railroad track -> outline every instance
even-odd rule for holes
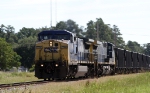
[[[39,81],[35,81],[21,82],[14,83],[4,84],[0,84],[0,90],[3,89],[7,89],[15,87],[26,87],[30,85],[37,85],[46,83],[55,82],[63,82],[74,81],[86,79],[88,78],[75,78],[73,79],[61,80],[57,80],[45,81],[43,80]]]
[[[24,86],[36,84],[40,84],[49,83],[51,81],[29,81],[31,82],[27,81],[29,82],[22,82],[14,83],[4,84],[0,84],[0,89],[4,89],[9,88],[20,86]]]
[[[19,86],[25,87],[29,85],[31,85],[38,84],[36,85],[41,84],[53,82],[64,82],[77,80],[79,79],[74,79],[72,80],[59,80],[45,81],[44,80],[38,81],[34,81],[22,82],[12,83],[4,84],[0,84],[0,89],[5,89],[14,87],[18,87],[16,86],[21,87]]]
[[[22,82],[14,83],[4,84],[0,84],[0,91],[2,89],[6,89],[16,87],[18,86],[19,88],[20,86],[25,87],[29,85],[36,85],[37,83],[37,85],[46,83],[55,82],[62,82],[75,81],[82,80],[89,79],[91,78],[74,78],[74,79],[60,80],[44,81],[45,80],[38,81],[34,81]],[[105,76],[100,76],[103,77],[109,76],[111,75],[107,75]],[[136,74],[138,73],[134,73],[132,74]],[[121,74],[117,74],[115,75],[119,75]],[[95,78],[97,77],[94,77],[91,79]],[[124,73],[124,75],[125,75],[125,74]],[[99,78],[100,78],[100,77],[99,76]]]

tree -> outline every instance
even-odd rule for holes
[[[14,52],[11,45],[4,40],[6,39],[0,38],[0,68],[3,70],[9,69],[13,67],[13,66],[17,67],[20,66],[20,62],[19,61],[21,57],[19,55],[18,56],[16,52]]]
[[[121,38],[122,33],[121,35],[119,28],[115,25],[113,25],[112,32],[113,32],[112,37],[114,37],[113,42],[115,45],[116,46],[121,48],[125,48],[125,43],[122,37]]]
[[[22,57],[20,61],[21,61],[21,65],[26,67],[29,68],[33,65],[33,63],[35,52],[35,43],[37,39],[37,37],[35,37],[29,36],[31,37],[27,37],[19,40],[18,42],[19,46],[16,48],[15,49],[16,52]]]
[[[96,28],[98,32],[98,38],[100,41],[109,42],[113,43],[113,38],[112,37],[113,31],[112,33],[112,28],[109,27],[107,23],[106,25],[101,18],[97,18],[96,21],[95,29]]]
[[[67,28],[67,24],[63,21],[61,21],[56,24],[56,28],[54,29],[61,30],[66,30]]]
[[[43,27],[38,29],[30,28],[26,28],[24,27],[20,30],[21,31],[16,34],[18,38],[17,44],[18,44],[14,49],[17,53],[18,54],[22,57],[20,61],[21,61],[21,65],[26,67],[29,68],[32,66],[34,58],[35,46],[35,44],[37,40],[37,34],[42,30],[48,30],[48,29],[47,27]]]
[[[136,41],[128,41],[126,47],[127,45],[127,49],[131,51],[136,52],[143,53],[144,51],[144,49],[141,45],[140,47],[140,43],[139,45]]]
[[[106,42],[110,42],[114,44],[118,47],[119,47],[123,48],[125,45],[123,38],[121,36],[121,32],[120,34],[118,27],[117,29],[113,27],[114,28],[109,27],[107,23],[106,25],[101,18],[97,18],[95,23],[93,20],[92,22],[92,20],[87,23],[87,27],[85,35],[86,38],[96,39],[97,40]],[[115,24],[114,26],[116,27]]]
[[[85,34],[86,36],[86,38],[96,39],[97,37],[97,32],[95,28],[95,24],[92,20],[88,22],[87,25],[87,29],[85,30],[87,30]]]
[[[13,47],[17,45],[17,41],[18,39],[15,33],[15,28],[14,27],[10,25],[6,26],[2,24],[0,27],[0,36],[1,38],[5,38],[6,42],[10,43]]]
[[[21,39],[32,36],[33,37],[37,35],[35,34],[37,34],[35,29],[33,28],[27,28],[23,27],[17,34],[18,39]]]
[[[57,23],[55,28],[53,29],[60,30],[67,30],[71,32],[76,33],[76,34],[78,37],[82,37],[83,30],[82,27],[79,27],[78,24],[75,24],[77,23],[72,20],[70,19],[66,21],[61,21],[58,23]]]
[[[5,25],[2,24],[0,27],[0,36],[1,38],[5,38]]]
[[[43,31],[44,30],[49,30],[54,28],[52,27],[53,28],[49,28],[46,26],[44,27],[43,27],[35,29],[35,34],[32,36],[37,36],[39,32]]]
[[[14,43],[14,37],[15,33],[14,30],[15,30],[13,26],[9,25],[8,25],[5,30],[6,32],[6,37],[5,37],[7,42],[10,43]]]
[[[150,43],[146,43],[148,44],[144,44],[145,50],[144,48],[144,52],[145,54],[150,56]]]

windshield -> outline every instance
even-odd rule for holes
[[[44,40],[53,39],[62,40],[62,39],[66,40],[70,40],[70,35],[64,34],[58,34],[54,35],[40,35],[39,37],[39,41]]]
[[[52,35],[43,35],[39,36],[39,41],[43,40],[52,39]]]
[[[62,40],[62,39],[66,40],[70,40],[69,35],[59,34],[57,35],[55,35],[55,39]]]

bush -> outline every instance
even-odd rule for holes
[[[33,72],[35,69],[35,65],[31,65],[33,66],[28,70],[31,72]]]

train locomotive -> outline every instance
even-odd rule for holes
[[[62,78],[71,78],[95,76],[95,75],[99,76],[102,74],[107,74],[114,73],[115,67],[115,55],[114,48],[113,44],[109,43],[102,43],[102,42],[90,39],[76,37],[76,35],[68,31],[62,30],[52,30],[48,31],[43,31],[38,34],[38,42],[36,42],[35,51],[35,76],[40,79]]]
[[[115,47],[112,43],[106,42],[101,42],[96,40],[84,38],[80,38],[75,35],[74,33],[64,30],[51,30],[47,31],[43,31],[38,34],[38,41],[36,42],[35,51],[35,77],[46,80],[46,79],[50,80],[51,79],[65,79],[69,78],[88,77],[98,77],[102,75],[111,75],[117,73],[123,73],[136,72],[139,70],[144,69],[148,69],[149,67],[150,57],[146,55],[142,54],[136,53]]]

